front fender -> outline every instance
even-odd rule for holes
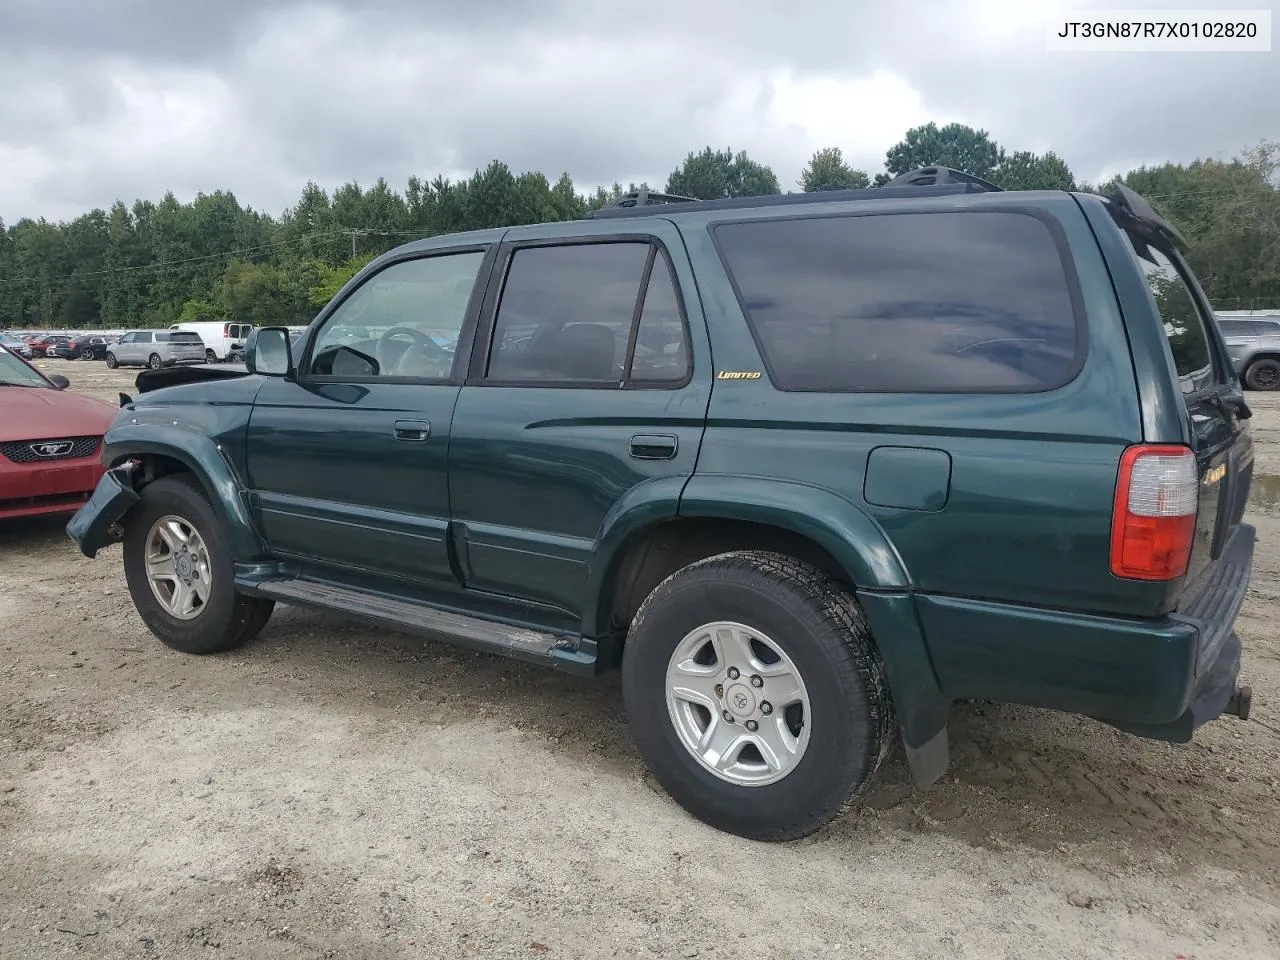
[[[134,458],[145,459],[148,455],[166,457],[181,463],[201,482],[216,513],[223,522],[223,533],[236,562],[250,562],[267,559],[267,552],[249,511],[244,485],[216,442],[208,436],[181,424],[135,423],[127,422],[111,427],[104,439],[104,461],[109,467]]]
[[[679,516],[736,519],[783,528],[818,543],[839,562],[853,584],[864,590],[910,590],[913,585],[901,557],[877,522],[855,504],[833,492],[802,483],[744,476],[711,474],[693,476],[680,499]]]

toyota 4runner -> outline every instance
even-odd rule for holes
[[[166,645],[194,655],[227,650],[259,633],[277,602],[316,607],[581,674],[621,667],[625,707],[642,756],[671,795],[697,818],[743,836],[774,840],[804,836],[842,812],[861,793],[898,737],[921,788],[947,769],[949,708],[956,699],[1007,701],[1088,715],[1140,736],[1182,743],[1211,718],[1248,715],[1250,691],[1237,685],[1242,647],[1232,628],[1249,580],[1255,530],[1242,521],[1254,461],[1247,404],[1206,298],[1181,253],[1182,237],[1136,193],[1008,192],[945,168],[927,168],[876,189],[704,202],[638,192],[582,220],[442,236],[407,244],[370,263],[321,312],[295,345],[284,328],[256,329],[247,347],[247,373],[212,369],[145,372],[104,440],[105,478],[67,528],[87,556],[120,539],[129,591],[144,622]]]

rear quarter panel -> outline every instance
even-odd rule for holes
[[[1081,211],[1068,194],[999,194],[856,204],[859,215],[889,211],[1036,208],[1051,215],[1062,227],[1070,250],[1068,270],[1078,284],[1085,315],[1087,353],[1081,372],[1065,386],[1037,394],[845,394],[786,392],[774,388],[766,374],[755,380],[716,380],[697,477],[769,477],[809,484],[844,500],[867,515],[895,548],[915,591],[1095,612],[1135,612],[1133,586],[1116,581],[1109,572],[1110,529],[1116,474],[1122,449],[1143,437],[1137,390],[1122,318],[1098,245]],[[680,218],[688,247],[697,264],[717,370],[761,371],[765,368],[707,226],[733,214]],[[881,506],[883,489],[909,489],[943,479],[941,498],[922,488],[917,509]],[[812,214],[838,211],[823,204],[812,207]],[[874,452],[876,467],[868,487],[868,463]]]

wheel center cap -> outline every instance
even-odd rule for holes
[[[175,562],[176,570],[179,576],[185,579],[190,577],[192,570],[192,561],[188,554],[179,554]]]
[[[726,688],[725,695],[725,702],[729,710],[738,717],[746,717],[755,713],[757,704],[755,694],[747,684],[735,683]]]

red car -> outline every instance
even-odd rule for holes
[[[103,436],[117,411],[107,403],[65,392],[68,383],[64,377],[46,377],[23,359],[0,347],[0,520],[18,517],[74,512],[89,498],[105,468],[100,461]]]

